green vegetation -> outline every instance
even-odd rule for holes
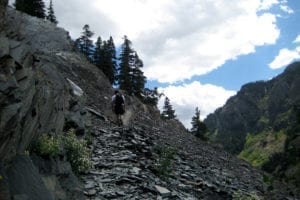
[[[153,148],[155,155],[155,161],[156,161],[153,166],[154,170],[158,173],[156,174],[162,177],[165,177],[169,175],[172,169],[174,160],[176,156],[177,152],[177,149],[174,147],[166,145],[158,145]]]
[[[248,194],[244,193],[243,192],[239,190],[240,191],[235,192],[233,195],[233,200],[263,200],[264,198],[257,195],[258,194],[252,193]]]
[[[209,141],[214,142],[218,141],[217,140],[218,133],[218,129],[216,129],[212,132],[209,132],[209,130],[206,134],[206,137],[209,138]]]
[[[45,5],[43,1],[41,0],[16,0],[14,5],[16,9],[20,11],[36,17],[44,19],[46,15],[45,12]]]
[[[256,135],[247,134],[246,141],[243,151],[238,155],[238,157],[246,160],[252,164],[253,166],[260,167],[267,162],[268,162],[270,156],[276,153],[283,152],[286,139],[286,135],[283,130],[277,133],[272,133],[272,131],[265,131],[261,133]]]
[[[269,124],[269,119],[267,117],[263,116],[257,121],[262,124],[267,125]]]
[[[91,168],[92,167],[91,158],[91,151],[87,148],[86,141],[77,139],[75,133],[73,129],[71,129],[66,135],[62,137],[62,141],[67,155],[67,159],[70,163],[73,170],[76,174],[78,174],[87,170]]]
[[[208,129],[206,125],[202,120],[201,122],[200,115],[200,111],[197,106],[195,110],[195,114],[192,118],[191,125],[192,123],[192,127],[189,131],[197,137],[203,140],[207,141],[208,140],[208,136],[207,138],[206,134],[208,131]]]
[[[48,156],[53,157],[57,156],[60,152],[59,146],[60,144],[59,138],[51,136],[44,134],[39,138],[37,145],[37,151],[40,155],[44,156]]]
[[[176,119],[177,115],[176,117],[175,110],[174,111],[173,107],[170,102],[170,99],[167,97],[165,97],[163,108],[161,114],[161,118],[167,120],[172,119]]]
[[[92,167],[91,160],[91,151],[87,148],[87,144],[85,140],[78,140],[73,129],[72,129],[64,135],[59,137],[55,136],[51,136],[44,134],[38,139],[37,145],[35,149],[38,154],[42,156],[56,157],[64,152],[66,153],[67,160],[70,162],[73,172],[79,174],[91,168]]]

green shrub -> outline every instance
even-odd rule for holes
[[[60,144],[59,139],[56,137],[51,136],[44,134],[43,135],[42,134],[38,140],[37,145],[37,153],[43,156],[48,156],[53,157],[57,156],[60,152],[60,147],[59,149]]]
[[[159,145],[154,147],[155,159],[154,168],[158,175],[163,177],[168,176],[171,171],[172,167],[173,167],[173,163],[177,153],[177,149],[174,147],[166,145]]]
[[[79,174],[91,168],[92,167],[91,158],[91,152],[87,147],[86,141],[82,140],[78,140],[76,137],[75,132],[72,128],[66,135],[62,137],[62,140],[65,151],[66,151],[67,159],[70,163],[73,170],[76,174]]]
[[[264,131],[256,135],[248,134],[247,135],[245,144],[243,149],[238,156],[238,157],[248,161],[249,162],[254,166],[256,167],[260,167],[267,163],[272,155],[279,153],[284,151],[284,148],[286,137],[285,131],[282,130],[278,132],[266,131]]]
[[[91,151],[87,147],[86,140],[78,140],[73,129],[72,129],[64,135],[59,137],[50,136],[43,134],[39,139],[36,147],[36,151],[39,155],[46,156],[54,157],[62,153],[62,149],[65,151],[67,160],[70,162],[73,172],[77,174],[77,175],[91,168],[92,167],[91,158]]]
[[[236,200],[263,200],[264,198],[257,195],[258,194],[253,193],[247,194],[242,192],[242,191],[239,190],[233,194],[233,198],[231,199]]]

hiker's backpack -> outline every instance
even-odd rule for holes
[[[125,113],[125,103],[122,95],[121,94],[117,94],[115,97],[114,102],[114,111],[117,115],[121,114],[121,115]]]
[[[123,105],[124,104],[124,100],[121,94],[117,94],[115,98],[115,106],[117,106],[118,107]]]

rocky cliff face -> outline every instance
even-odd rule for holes
[[[297,180],[298,184],[300,179],[299,174],[299,119],[297,119],[297,114],[299,117],[300,93],[300,62],[295,62],[286,68],[282,74],[269,81],[252,83],[244,85],[237,95],[229,99],[225,105],[214,113],[208,116],[205,122],[211,131],[210,135],[211,139],[223,145],[225,149],[233,153],[237,154],[243,151],[240,155],[256,165],[276,174],[278,176],[290,179]]]
[[[271,193],[267,192],[262,173],[244,162],[217,148],[202,142],[187,132],[183,126],[177,121],[161,121],[157,109],[144,105],[134,97],[126,96],[127,110],[125,116],[126,127],[120,128],[115,126],[110,108],[110,98],[113,91],[109,82],[99,70],[73,49],[71,41],[66,31],[48,22],[27,15],[8,8],[5,17],[5,25],[0,34],[0,157],[0,199],[31,199],[35,200],[48,199],[185,199],[232,199],[233,197],[266,196],[278,199],[290,196],[298,198],[297,192],[284,190]],[[41,157],[31,152],[31,148],[41,134],[54,135],[63,135],[69,128],[75,128],[78,138],[85,137],[88,132],[92,134],[89,147],[92,151],[92,159],[93,169],[82,174],[80,179],[74,175],[64,153],[56,157]]]
[[[300,85],[300,63],[294,63],[287,68],[284,73],[273,79],[265,82],[263,81],[246,84],[241,89],[234,97],[230,98],[222,108],[220,108],[206,118],[205,122],[211,131],[213,139],[222,144],[228,150],[233,153],[239,153],[243,148],[247,134],[251,134],[255,135],[268,128],[272,128],[276,131],[286,127],[291,123],[296,124],[295,116],[293,113],[287,114],[291,112],[295,106],[300,104],[300,97],[299,93]],[[288,115],[284,118],[283,118],[284,114]]]
[[[8,3],[8,0],[0,0],[0,27],[2,30],[4,23],[4,18],[6,10],[6,7]]]
[[[63,61],[68,53],[65,49],[71,49],[71,44],[65,31],[41,20],[16,12],[12,9],[8,9],[6,24],[0,38],[1,52],[0,58],[1,62],[1,77],[0,88],[1,96],[0,100],[1,110],[1,137],[0,156],[5,160],[10,159],[19,153],[23,153],[33,140],[41,133],[58,133],[62,131],[65,125],[65,121],[72,120],[68,117],[72,109],[70,109],[70,102],[74,101],[78,102],[77,96],[72,93],[72,87],[63,74],[63,70],[66,70],[72,66],[65,66]],[[85,126],[79,122],[82,120],[77,119],[76,126]],[[45,31],[48,31],[47,36]]]
[[[75,128],[78,134],[83,134],[90,129],[89,112],[84,108],[85,94],[79,94],[75,92],[77,87],[75,82],[85,75],[87,71],[91,71],[93,67],[79,54],[73,51],[72,47],[72,43],[66,31],[48,22],[27,15],[16,11],[11,8],[7,8],[5,17],[1,19],[3,25],[0,35],[0,150],[1,166],[2,170],[7,169],[7,176],[0,176],[5,180],[3,185],[10,185],[11,195],[8,192],[4,199],[19,194],[24,195],[29,191],[28,198],[31,199],[48,199],[49,195],[43,198],[39,196],[33,198],[29,196],[38,193],[31,192],[37,190],[46,191],[42,188],[36,189],[42,184],[33,184],[41,181],[44,177],[26,175],[30,174],[30,171],[24,176],[25,182],[18,182],[16,177],[23,175],[22,171],[22,167],[34,169],[30,164],[29,157],[21,157],[26,153],[41,134],[57,135],[70,128]],[[92,76],[97,76],[100,87],[111,88],[102,73],[98,72]],[[62,161],[55,161],[51,165],[63,165]],[[64,173],[74,176],[71,170]],[[31,180],[32,184],[28,184],[30,177],[35,179]],[[59,186],[59,181],[56,179],[55,183]],[[3,15],[3,8],[0,13]],[[101,104],[105,107],[105,103]]]

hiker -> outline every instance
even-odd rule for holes
[[[124,125],[123,124],[122,120],[122,116],[125,112],[125,99],[124,95],[123,95],[117,90],[115,90],[115,94],[112,97],[112,109],[115,114],[116,114],[117,118],[117,124],[120,126]]]

